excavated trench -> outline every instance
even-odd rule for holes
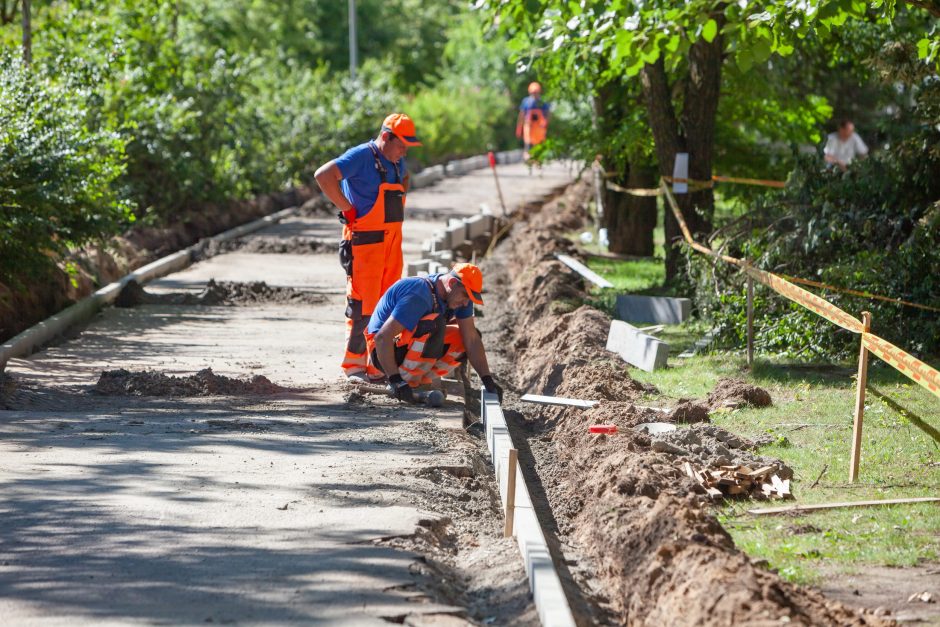
[[[828,599],[815,589],[791,584],[738,550],[715,516],[705,492],[682,469],[683,460],[694,459],[706,464],[745,463],[772,464],[782,479],[793,473],[780,462],[755,455],[755,444],[708,423],[654,437],[632,427],[652,421],[702,422],[710,409],[745,405],[764,406],[772,401],[765,391],[736,381],[722,381],[707,399],[686,401],[667,414],[635,405],[641,396],[656,398],[656,389],[633,380],[620,358],[604,350],[610,320],[607,314],[583,303],[587,297],[582,279],[554,258],[554,252],[573,253],[574,246],[560,235],[583,226],[590,189],[582,181],[515,225],[509,236],[484,263],[488,296],[485,317],[480,320],[495,369],[512,388],[503,405],[531,483],[543,525],[556,536],[564,571],[572,576],[569,592],[582,624],[671,625],[880,625],[892,623]],[[522,404],[517,397],[529,393],[602,400],[590,410]],[[588,426],[597,423],[616,424],[619,432],[610,436],[589,433]]]

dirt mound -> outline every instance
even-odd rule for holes
[[[115,307],[132,307],[143,304],[193,305],[210,306],[229,306],[252,305],[266,303],[306,305],[324,303],[325,295],[286,287],[270,287],[264,281],[247,283],[210,280],[199,294],[185,292],[163,293],[152,293],[147,291],[136,281],[130,280],[121,291],[115,301]]]
[[[691,423],[708,422],[710,407],[699,402],[682,400],[668,413],[669,421],[679,423]]]
[[[327,241],[298,236],[286,238],[278,237],[254,236],[219,243],[209,242],[202,254],[206,258],[224,253],[237,251],[247,253],[274,254],[317,254],[336,251],[337,241]]]
[[[773,403],[770,394],[763,388],[730,378],[721,378],[707,398],[707,404],[713,411],[722,408],[728,408],[735,409],[746,406],[759,407],[767,407]]]
[[[644,384],[630,378],[626,365],[620,359],[608,358],[577,365],[571,365],[562,375],[562,381],[555,390],[556,395],[564,397],[605,401],[630,401],[645,393],[657,393],[656,387]]]
[[[818,591],[785,583],[778,575],[752,563],[735,545],[711,512],[701,488],[682,470],[683,460],[696,460],[697,465],[737,461],[762,464],[765,460],[753,454],[753,443],[707,423],[655,437],[631,428],[640,423],[664,420],[662,413],[638,407],[630,402],[644,391],[604,349],[610,320],[604,313],[580,303],[586,301],[583,280],[551,257],[551,253],[571,246],[557,235],[581,227],[590,187],[577,185],[512,232],[508,246],[502,246],[490,264],[512,280],[495,280],[496,301],[483,320],[485,331],[498,334],[505,351],[499,357],[511,362],[518,390],[583,398],[595,395],[604,401],[589,410],[521,407],[529,432],[536,435],[529,442],[566,554],[584,567],[575,578],[591,598],[605,600],[597,615],[609,610],[615,623],[633,625],[767,625],[788,622],[805,625],[861,625],[886,624],[880,619],[825,599]],[[703,420],[711,406],[688,402],[665,416],[675,420]],[[610,436],[589,433],[588,426],[597,423],[616,424],[619,432]],[[720,407],[732,396],[729,384],[719,385],[721,392]],[[740,397],[752,404],[761,401],[750,389]],[[496,318],[511,331],[499,329]]]
[[[232,395],[268,395],[286,391],[288,389],[277,385],[261,375],[255,375],[249,380],[234,379],[213,373],[211,369],[206,368],[193,375],[181,377],[167,375],[153,371],[133,372],[123,369],[102,372],[93,392],[101,395],[116,396],[151,396],[170,397]]]

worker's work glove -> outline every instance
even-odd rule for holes
[[[488,392],[497,394],[499,402],[501,403],[503,399],[503,388],[497,383],[492,375],[486,375],[481,378],[483,384],[486,391]]]
[[[409,384],[397,373],[388,377],[388,383],[386,389],[390,396],[401,401],[414,404],[416,401],[412,390]]]

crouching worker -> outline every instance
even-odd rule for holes
[[[481,336],[475,327],[473,303],[482,305],[482,274],[477,266],[459,263],[448,273],[402,279],[393,284],[380,299],[370,320],[366,335],[370,365],[379,368],[387,377],[389,394],[403,401],[415,403],[413,388],[432,384],[432,375],[443,378],[467,359],[480,376],[487,391],[495,393],[502,399],[503,392],[490,372]]]

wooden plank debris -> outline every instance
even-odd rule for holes
[[[694,481],[713,499],[720,499],[726,497],[745,497],[767,499],[787,499],[792,498],[789,479],[783,480],[776,474],[777,470],[776,466],[765,466],[755,470],[745,465],[727,465],[716,468],[696,468],[689,462],[683,462],[683,471]]]
[[[582,408],[590,408],[596,405],[600,401],[592,400],[584,400],[561,397],[544,396],[531,394],[527,394],[522,396],[520,400],[539,404],[550,405],[572,406]]]
[[[823,503],[806,505],[796,505],[780,507],[752,509],[746,511],[753,515],[768,515],[839,508],[858,507],[903,504],[935,502],[940,502],[940,497],[918,497],[914,498],[904,498],[894,499]]]
[[[556,253],[556,257],[563,263],[580,274],[581,276],[602,288],[614,288],[613,284],[608,281],[597,274],[578,261],[567,255],[559,254]]]

